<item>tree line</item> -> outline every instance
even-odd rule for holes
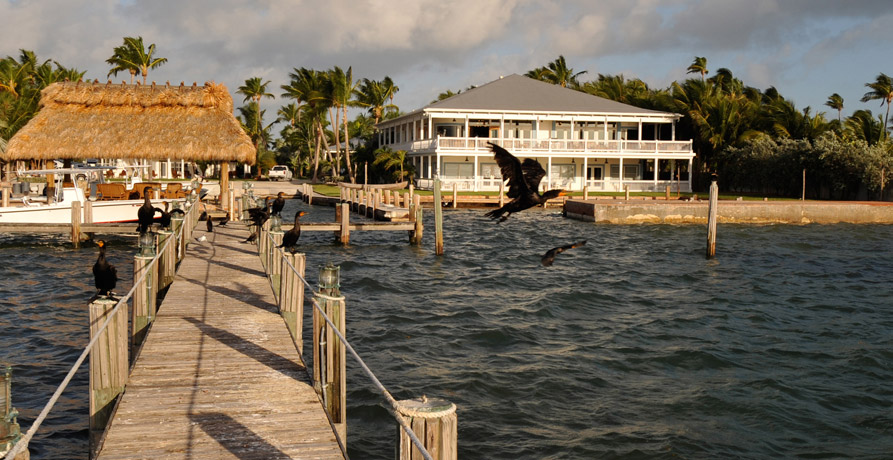
[[[862,101],[879,101],[886,111],[876,116],[869,110],[857,110],[843,119],[844,99],[834,92],[824,105],[838,113],[831,119],[809,107],[800,110],[773,87],[763,90],[747,85],[724,67],[710,74],[705,57],[695,57],[686,72],[695,76],[655,89],[640,79],[599,73],[594,80],[580,81],[586,71],[575,72],[561,55],[556,60],[526,73],[529,77],[626,104],[684,115],[677,124],[677,139],[691,139],[696,156],[695,187],[701,189],[708,174],[717,174],[724,190],[798,196],[802,188],[802,172],[806,169],[812,197],[851,198],[869,192],[880,195],[888,188],[893,170],[893,144],[890,140],[889,110],[893,97],[893,79],[881,72],[873,83],[868,81]],[[263,99],[276,99],[270,81],[250,76],[235,92],[244,97],[236,116],[257,148],[256,177],[275,164],[289,164],[299,176],[320,179],[379,182],[402,180],[416,174],[405,153],[377,145],[374,124],[402,114],[393,99],[400,88],[387,75],[381,80],[354,77],[351,67],[326,69],[294,68],[277,97],[288,101],[271,118],[260,107]],[[55,81],[80,80],[86,73],[51,60],[40,62],[32,51],[21,50],[21,55],[0,60],[0,147],[37,112],[40,90]],[[146,83],[149,71],[167,63],[167,58],[157,57],[155,44],[145,45],[142,37],[124,37],[122,45],[114,48],[106,63],[110,64],[109,77],[124,71]],[[435,102],[463,92],[448,90],[439,94]],[[348,108],[364,109],[351,120],[348,116]]]

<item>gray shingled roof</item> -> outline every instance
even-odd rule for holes
[[[444,100],[427,105],[423,109],[433,110],[442,109],[503,111],[550,112],[628,113],[633,114],[663,114],[667,113],[637,107],[544,82],[516,74],[513,74],[463,92]]]

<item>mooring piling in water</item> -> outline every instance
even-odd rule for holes
[[[711,183],[709,191],[708,224],[707,246],[706,257],[711,258],[715,257],[716,246],[717,218],[718,194],[718,186],[715,180]]]
[[[340,295],[340,267],[335,267],[330,263],[320,269],[319,278],[319,290],[313,295],[321,310],[313,309],[313,370],[314,386],[322,397],[324,406],[342,441],[346,442],[346,351],[344,345],[334,333],[332,325],[323,318],[323,314],[329,318],[343,337],[346,329],[345,310],[345,298]]]
[[[443,213],[442,206],[439,205],[441,201],[441,182],[439,178],[434,179],[434,197],[435,237],[435,255],[443,255],[444,251],[443,242]],[[456,184],[453,184],[453,208],[456,208],[456,201],[457,197],[456,193]]]

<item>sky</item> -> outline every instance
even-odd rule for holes
[[[110,67],[105,61],[126,36],[142,36],[146,45],[156,44],[156,56],[168,58],[167,64],[149,72],[149,80],[173,84],[212,81],[226,84],[238,107],[244,98],[234,92],[248,78],[260,76],[277,99],[263,101],[267,122],[272,122],[279,107],[293,101],[279,97],[294,68],[304,67],[321,70],[352,67],[354,78],[379,80],[389,75],[399,88],[394,101],[405,113],[425,106],[446,90],[457,91],[514,73],[523,74],[563,56],[582,82],[596,79],[601,74],[639,78],[655,89],[698,75],[685,73],[695,56],[706,56],[710,77],[717,68],[727,68],[744,83],[764,90],[773,86],[801,110],[808,106],[835,119],[838,113],[824,105],[830,95],[838,92],[844,99],[844,117],[861,108],[878,114],[884,110],[879,101],[859,102],[879,73],[893,74],[893,4],[886,0],[629,0],[271,0],[0,0],[0,56],[18,56],[20,48],[34,51],[41,61],[51,59],[86,72],[86,78],[107,81]],[[129,74],[119,73],[112,81],[129,81]]]

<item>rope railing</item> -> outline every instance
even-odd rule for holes
[[[315,298],[311,298],[312,304],[346,348],[358,363],[374,385],[389,403],[388,411],[396,420],[409,437],[412,442],[426,460],[433,460],[433,458],[410,427],[399,413],[399,406],[396,400],[370,369],[333,322],[326,314]],[[313,288],[294,266],[288,258],[282,256],[282,259],[289,268],[311,292],[314,292]],[[284,249],[271,245],[272,248],[278,250],[281,256],[284,255]],[[272,239],[271,235],[267,234],[268,238]]]
[[[136,289],[151,272],[152,265],[157,263],[163,252],[172,241],[179,241],[183,237],[186,225],[182,225],[179,230],[177,238],[169,238],[160,250],[156,251],[156,256],[145,267],[141,276],[134,281],[131,288],[125,296],[119,300],[107,316],[107,318],[94,335],[45,406],[28,430],[5,456],[3,460],[12,460],[27,447],[30,441],[58,400],[86,358],[92,351],[94,345],[104,331],[121,309],[133,295]],[[197,201],[187,212],[187,216],[197,208]]]

